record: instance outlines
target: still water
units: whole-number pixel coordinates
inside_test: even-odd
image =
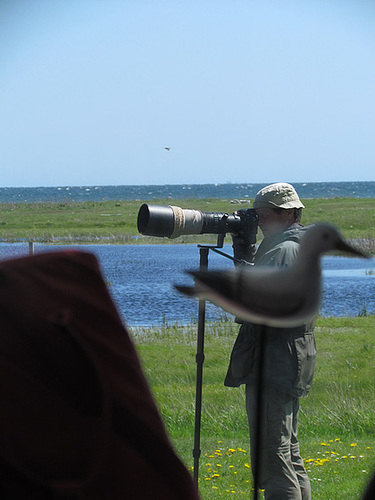
[[[172,244],[168,245],[81,245],[74,248],[93,253],[99,260],[104,277],[117,308],[128,326],[142,326],[159,325],[165,322],[183,324],[197,319],[197,301],[180,295],[174,288],[173,284],[192,284],[192,279],[183,272],[188,269],[196,269],[199,265],[199,251],[196,245],[185,245]],[[320,314],[324,316],[357,316],[360,312],[375,313],[375,259],[367,259],[326,256],[322,258],[323,278],[323,294]],[[0,260],[29,254],[27,244],[9,244],[1,243],[0,248]],[[231,261],[210,251],[209,256],[209,268],[225,268],[234,266]],[[222,310],[207,302],[206,319],[211,320],[227,316]],[[65,247],[35,244],[35,253],[60,250]],[[230,245],[225,245],[223,250],[228,254],[231,250]]]

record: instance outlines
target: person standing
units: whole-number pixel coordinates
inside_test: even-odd
[[[264,354],[261,385],[262,397],[260,430],[261,458],[258,466],[259,476],[259,486],[265,489],[265,500],[311,500],[311,486],[300,453],[297,431],[298,427],[299,398],[307,396],[311,387],[316,361],[316,348],[314,334],[315,320],[310,323],[291,328],[270,327],[246,322],[242,323],[232,351],[228,370],[224,384],[229,387],[246,386],[246,409],[249,422],[252,468],[254,475],[255,437],[256,427],[260,334],[264,335]],[[271,266],[279,268],[286,268],[292,265],[298,253],[301,239],[305,232],[305,227],[300,224],[303,206],[292,184],[276,183],[265,187],[258,192],[253,204],[264,238],[257,251],[254,245],[249,245],[247,239],[240,235],[233,235],[234,258],[252,263],[256,266]]]

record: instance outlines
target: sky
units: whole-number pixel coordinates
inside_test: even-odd
[[[0,0],[0,185],[4,187],[41,186],[233,183],[364,181],[374,180],[375,164],[375,2],[370,0],[24,0]]]

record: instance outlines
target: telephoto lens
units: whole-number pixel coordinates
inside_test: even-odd
[[[211,233],[212,234],[220,234],[245,232],[250,229],[256,233],[257,225],[257,219],[254,209],[249,209],[241,210],[231,215],[224,213],[206,213],[199,210],[185,209],[175,206],[163,206],[143,204],[140,208],[137,221],[138,231],[144,235],[161,237],[176,238],[182,235]]]

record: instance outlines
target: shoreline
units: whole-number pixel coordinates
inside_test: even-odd
[[[137,229],[137,216],[142,203],[150,203],[161,206],[175,205],[185,209],[193,209],[211,213],[233,213],[238,209],[247,208],[240,198],[232,203],[226,199],[208,198],[204,199],[182,199],[132,200],[97,202],[35,202],[27,204],[17,203],[0,203],[0,243],[26,243],[31,242],[54,245],[89,244],[124,244],[128,245],[163,244],[205,244],[216,245],[217,234],[205,234],[183,235],[175,239],[164,238],[140,235]],[[328,221],[338,228],[346,240],[350,241],[366,252],[375,254],[375,204],[373,198],[319,198],[309,199],[301,198],[306,207],[303,214],[302,222],[305,226],[319,222]],[[225,241],[230,243],[231,237],[227,236]],[[249,209],[251,205],[250,199],[248,205]],[[259,234],[258,241],[262,238]]]
[[[189,244],[194,245],[199,245],[207,243],[201,239],[197,237],[192,236],[192,241],[186,241],[186,239],[176,239],[172,240],[167,238],[161,238],[145,236],[125,238],[109,237],[102,238],[98,237],[89,237],[85,238],[79,237],[75,238],[71,237],[54,237],[50,239],[43,240],[29,239],[10,240],[4,239],[0,239],[0,244],[17,245],[28,245],[33,244],[49,246],[90,245],[176,245],[180,244],[185,245]],[[352,245],[367,253],[375,254],[375,238],[366,238],[362,239],[354,238],[346,240]],[[224,240],[224,244],[231,244],[230,236],[226,236],[228,241]],[[211,244],[210,242],[206,244]]]

